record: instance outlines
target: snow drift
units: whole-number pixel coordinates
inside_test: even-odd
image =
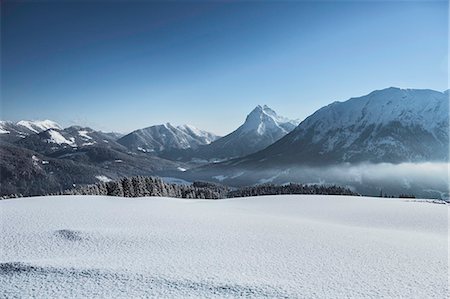
[[[44,197],[0,201],[2,225],[1,229],[0,282],[2,286],[0,297],[130,297],[187,298],[197,297],[314,298],[361,298],[365,297],[442,298],[447,297],[447,205],[403,200],[356,197],[294,195],[210,201],[160,198],[142,198],[138,199],[85,196]]]

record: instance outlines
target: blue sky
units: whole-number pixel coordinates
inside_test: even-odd
[[[227,134],[241,124],[247,114],[258,104],[267,104],[280,114],[292,118],[303,119],[324,105],[387,87],[447,89],[448,31],[448,1],[385,1],[381,2],[359,1],[293,1],[273,2],[255,1],[193,2],[52,1],[48,2],[1,2],[1,73],[2,119],[17,121],[21,119],[52,119],[64,125],[79,124],[107,131],[125,132],[155,124],[170,122],[177,124],[188,123],[219,134]]]

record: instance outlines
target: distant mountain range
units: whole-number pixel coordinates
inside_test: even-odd
[[[449,93],[430,90],[388,88],[342,102],[335,102],[320,109],[300,123],[283,117],[267,106],[258,106],[250,112],[241,126],[226,136],[220,137],[189,125],[175,126],[169,123],[137,130],[123,136],[117,133],[106,133],[79,126],[64,128],[52,121],[21,121],[16,123],[5,121],[0,122],[0,146],[1,194],[16,193],[35,195],[58,191],[70,187],[74,184],[84,184],[131,175],[164,175],[190,180],[200,179],[220,182],[229,185],[238,185],[291,180],[297,179],[288,172],[294,167],[321,167],[345,163],[356,164],[360,163],[449,162]],[[303,183],[306,174],[302,172],[302,177],[295,182]],[[276,174],[266,172],[277,168]]]
[[[179,162],[174,162],[143,153],[133,152],[116,141],[116,133],[105,133],[84,127],[74,126],[63,129],[57,123],[46,130],[31,125],[38,122],[28,122],[31,128],[35,128],[36,132],[26,127],[8,122],[2,122],[2,131],[0,131],[0,160],[1,182],[0,187],[2,195],[6,194],[19,193],[26,195],[40,195],[63,190],[79,184],[90,184],[100,181],[116,179],[120,177],[138,175],[155,175],[168,170],[174,171],[185,166]]]

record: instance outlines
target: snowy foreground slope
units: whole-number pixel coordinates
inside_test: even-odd
[[[130,298],[134,297],[183,298],[203,297],[310,298],[447,298],[448,229],[446,205],[401,200],[331,196],[311,196],[291,195],[213,201],[158,198],[115,198],[88,196],[42,197],[0,201],[1,223],[0,298],[109,297]]]

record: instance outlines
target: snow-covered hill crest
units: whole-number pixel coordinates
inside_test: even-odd
[[[17,121],[17,125],[25,127],[30,130],[36,133],[37,133],[48,130],[49,129],[57,129],[61,130],[62,128],[60,125],[53,121],[49,120],[35,121],[31,121],[23,120],[18,122]]]
[[[1,120],[0,123],[0,137],[3,141],[12,142],[19,140],[28,136],[40,133],[49,129],[54,129],[61,130],[61,126],[55,122],[50,120],[35,121],[23,120],[18,122],[6,121]]]
[[[185,125],[175,126],[169,123],[165,123],[165,124],[152,126],[134,131],[124,136],[117,141],[130,149],[146,152],[158,152],[170,149],[182,149],[193,148],[210,143],[218,138],[215,134],[197,129],[196,127],[189,125]]]
[[[10,121],[0,121],[0,134],[17,134],[26,136],[32,133],[39,133],[49,129],[62,129],[62,127],[54,121],[48,120],[36,121],[22,120],[15,123]]]
[[[0,297],[5,298],[248,298],[446,298],[448,291],[447,261],[448,245],[447,207],[443,205],[392,199],[336,196],[302,195],[279,195],[227,200],[190,200],[163,198],[117,198],[94,196],[57,196],[2,200],[0,206],[2,212]]]

